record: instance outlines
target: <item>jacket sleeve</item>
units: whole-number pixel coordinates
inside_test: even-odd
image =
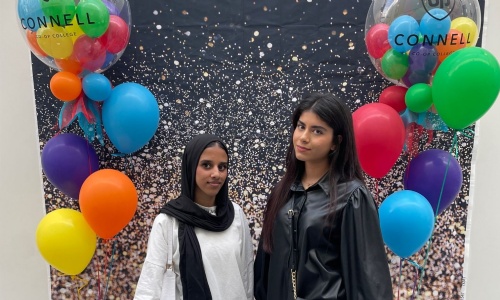
[[[254,258],[252,240],[249,227],[248,222],[242,210],[241,210],[241,221],[242,227],[241,231],[242,239],[242,260],[245,267],[241,275],[243,279],[246,292],[247,296],[247,299],[253,300],[254,288],[254,272],[253,268]]]
[[[347,299],[352,300],[373,300],[371,299],[384,300],[393,299],[392,286],[386,253],[381,233],[377,209],[374,201],[371,195],[364,186],[355,190],[348,200],[342,215],[341,234],[341,254],[342,274],[345,284]]]
[[[254,265],[254,295],[256,300],[267,300],[267,294],[268,272],[270,255],[263,250],[262,243],[262,239],[259,243]]]

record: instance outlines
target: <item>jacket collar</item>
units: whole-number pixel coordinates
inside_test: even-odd
[[[309,189],[316,187],[314,186],[319,186],[327,196],[329,196],[330,190],[329,178],[328,171],[316,184],[312,185]],[[297,178],[293,184],[291,185],[290,190],[294,192],[299,191],[305,191],[305,190],[300,180],[300,178]]]

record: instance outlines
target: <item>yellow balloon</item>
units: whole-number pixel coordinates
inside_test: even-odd
[[[49,213],[42,219],[38,225],[36,233],[36,240],[39,251],[45,260],[56,269],[67,275],[76,275],[82,272],[90,262],[96,249],[97,243],[97,237],[85,220],[82,214],[75,210],[63,208],[55,210]]]
[[[71,27],[69,26],[66,27],[67,32],[69,32],[70,33],[73,44],[76,40],[79,37],[84,34],[84,33],[81,28],[78,24],[78,21],[75,15],[71,23],[73,24]]]
[[[459,17],[452,20],[451,25],[451,29],[455,29],[460,31],[463,35],[463,37],[466,41],[466,47],[470,47],[475,46],[478,38],[478,29],[476,24],[472,19],[465,17]]]
[[[72,53],[73,49],[73,45],[72,36],[73,32],[68,32],[65,28],[58,26],[48,27],[41,27],[37,32],[37,42],[41,49],[50,56],[56,59],[63,59],[69,57]]]

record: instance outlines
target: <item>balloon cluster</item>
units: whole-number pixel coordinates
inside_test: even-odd
[[[128,43],[131,25],[130,20],[130,8],[127,0],[82,0],[78,1],[72,0],[18,0],[18,26],[34,55],[53,69],[66,71],[76,74],[91,72],[101,72],[109,68],[121,57]]]
[[[80,211],[64,208],[57,209],[47,214],[39,223],[36,234],[38,249],[46,261],[64,274],[73,275],[81,273],[91,261],[97,246],[97,238],[110,239],[120,232],[132,219],[137,208],[138,197],[135,185],[128,176],[119,171],[111,169],[99,169],[98,155],[90,143],[95,137],[103,144],[104,130],[111,142],[121,154],[130,154],[144,147],[154,135],[159,124],[159,106],[154,96],[147,88],[135,83],[123,83],[113,87],[110,81],[100,73],[113,65],[123,53],[128,43],[130,32],[130,8],[127,0],[18,0],[18,25],[33,54],[47,65],[59,71],[51,78],[50,89],[55,97],[64,102],[59,115],[59,129],[63,129],[77,119],[87,138],[71,133],[60,133],[51,138],[44,147],[41,156],[42,168],[49,182],[67,196],[78,200]]]

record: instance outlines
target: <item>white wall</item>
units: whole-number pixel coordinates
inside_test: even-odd
[[[48,266],[38,253],[35,242],[35,232],[37,224],[44,215],[44,211],[38,141],[35,112],[33,87],[29,51],[21,37],[15,21],[15,0],[3,1],[0,13],[0,29],[2,42],[0,48],[0,254],[0,299],[14,299],[18,300],[33,299],[41,300],[50,299],[49,288]],[[473,186],[469,208],[469,221],[467,227],[467,236],[470,240],[469,253],[465,266],[466,284],[465,295],[468,300],[487,299],[498,299],[500,239],[500,192],[495,189],[500,183],[500,100],[493,107],[480,121],[477,127],[474,158],[476,162],[474,175],[471,181]],[[496,30],[500,30],[500,18],[494,18],[494,13],[500,12],[500,0],[487,0],[487,10],[485,14],[485,32],[483,36],[483,46],[494,54],[500,61],[500,40],[496,34]]]
[[[0,63],[0,299],[17,299],[21,300],[34,299],[49,299],[49,271],[48,266],[38,252],[35,240],[35,233],[38,223],[45,213],[42,189],[37,127],[36,123],[33,84],[31,70],[30,53],[22,38],[15,19],[16,15],[16,1],[12,0],[2,1],[2,7],[0,11]]]

